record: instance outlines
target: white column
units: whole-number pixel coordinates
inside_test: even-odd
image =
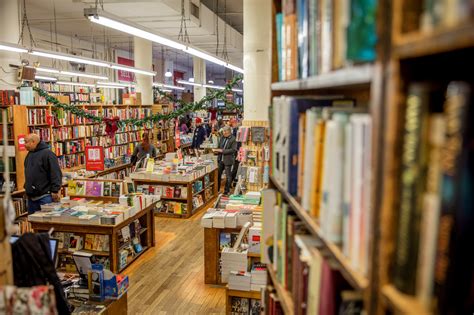
[[[151,41],[136,37],[134,37],[134,61],[135,67],[140,68],[147,70],[152,70],[152,43]],[[140,74],[135,74],[137,82],[137,92],[140,92],[142,96],[142,104],[150,105],[153,104],[153,92],[152,90],[153,78],[154,77]]]
[[[244,120],[268,121],[268,110],[271,100],[271,60],[272,48],[271,43],[272,27],[271,23],[272,7],[272,0],[243,0],[243,11],[244,31],[243,35],[244,63]]]
[[[17,43],[19,39],[20,29],[20,11],[19,0],[0,0],[0,41],[12,43]],[[0,68],[0,90],[7,89],[14,89],[18,86],[17,77],[17,71],[9,67],[9,64],[14,64],[19,65],[21,62],[21,54],[3,51],[0,51],[0,65],[3,69]]]
[[[193,72],[194,82],[199,83],[205,84],[207,83],[206,78],[206,64],[205,60],[197,57],[193,57]],[[194,86],[194,101],[198,101],[205,97],[206,95],[206,88],[202,87]]]

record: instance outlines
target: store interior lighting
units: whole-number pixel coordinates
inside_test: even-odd
[[[153,30],[150,30],[142,26],[129,21],[124,22],[123,18],[113,15],[98,8],[84,8],[84,14],[91,22],[139,37],[149,40],[153,42],[173,48],[216,64],[223,66],[240,73],[244,72],[242,68],[240,68],[199,49],[184,44],[164,37],[153,32]]]
[[[82,77],[95,79],[104,80],[108,80],[108,77],[100,75],[88,73],[69,71],[59,70],[50,68],[39,67],[35,69],[38,71],[37,72],[51,73],[55,73],[59,75]]]
[[[29,50],[19,45],[14,44],[12,43],[0,42],[0,50],[15,52],[22,53],[27,53],[28,51]]]
[[[45,76],[41,76],[37,75],[35,77],[36,80],[45,81],[57,81],[57,78]]]
[[[153,86],[158,87],[172,89],[181,90],[185,90],[185,88],[183,87],[178,86],[170,85],[159,83],[155,83],[157,82],[153,83]]]
[[[56,81],[56,84],[61,85],[66,85],[77,86],[92,87],[96,87],[94,86],[96,85],[92,84],[77,82],[60,81]]]
[[[167,70],[165,74],[165,77],[172,77],[173,76],[171,72],[168,70]]]

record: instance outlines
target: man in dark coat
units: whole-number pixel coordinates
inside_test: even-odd
[[[237,153],[237,143],[235,138],[232,134],[232,129],[228,126],[223,127],[223,136],[219,143],[219,148],[212,151],[219,154],[218,157],[218,163],[219,167],[218,172],[218,188],[220,191],[221,183],[221,177],[224,170],[226,175],[226,184],[224,190],[224,194],[227,195],[230,193],[230,189],[232,178],[232,165],[234,164],[235,156]]]
[[[193,135],[192,145],[192,149],[194,149],[196,155],[198,155],[198,151],[200,148],[201,144],[205,141],[207,134],[205,129],[202,125],[202,119],[198,117],[195,120],[195,129]]]
[[[60,197],[59,193],[62,183],[62,173],[58,161],[57,156],[50,150],[48,145],[41,140],[37,134],[30,134],[25,139],[25,148],[29,151],[24,161],[25,173],[25,182],[24,186],[26,194],[28,198],[28,212],[31,214],[40,210],[41,205],[50,203],[54,201],[59,201]]]

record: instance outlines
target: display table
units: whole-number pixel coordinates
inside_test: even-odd
[[[257,291],[250,291],[230,290],[227,286],[226,288],[226,314],[229,314],[227,315],[238,313],[235,309],[233,310],[232,298],[234,297],[237,298],[242,299],[257,300],[261,300],[261,293]],[[256,313],[260,314],[262,308],[258,307],[259,312],[251,312],[251,314],[256,314]],[[252,306],[251,302],[249,301],[247,305],[248,305],[249,309],[250,310]]]
[[[218,196],[218,169],[216,168],[209,172],[192,180],[159,180],[135,178],[131,177],[138,192],[140,188],[149,187],[159,187],[163,191],[164,188],[170,188],[182,187],[185,191],[185,197],[177,197],[164,194],[166,193],[161,193],[162,208],[159,211],[155,212],[155,215],[164,217],[189,218],[194,214],[209,205]],[[178,204],[185,204],[185,207],[181,207],[178,211],[174,211],[170,204]],[[203,187],[197,191],[194,190],[196,182],[202,182],[198,185]],[[207,175],[209,181],[204,180]],[[196,204],[198,198],[200,202]]]
[[[77,307],[84,304],[96,305],[100,305],[105,307],[104,312],[100,315],[128,315],[128,300],[127,293],[125,293],[116,300],[106,300],[102,302],[88,301],[84,303],[80,303],[76,300],[68,300],[71,304]]]
[[[134,261],[150,248],[155,245],[155,226],[153,213],[156,203],[154,203],[132,216],[116,225],[104,225],[82,224],[66,223],[44,222],[31,222],[32,229],[36,232],[46,232],[53,228],[55,232],[67,232],[85,236],[86,234],[105,235],[109,237],[109,251],[80,250],[83,251],[88,251],[98,256],[110,258],[110,270],[115,273],[120,273]],[[140,242],[142,247],[142,251],[134,256],[131,260],[127,260],[126,266],[120,268],[119,261],[119,252],[128,244],[119,244],[119,234],[121,229],[131,224],[134,220],[139,220],[141,226],[140,235]],[[64,251],[58,254],[67,254],[70,252]]]

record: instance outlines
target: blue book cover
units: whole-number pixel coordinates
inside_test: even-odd
[[[308,0],[297,0],[297,12],[298,34],[298,58],[299,78],[307,78],[309,75],[309,54],[308,31],[309,26],[308,17],[309,13],[308,8]]]
[[[283,15],[282,13],[278,13],[275,18],[276,22],[276,30],[277,46],[278,66],[278,80],[281,81],[283,80],[283,75],[282,54],[282,35],[283,19]]]
[[[352,0],[350,7],[350,23],[347,32],[347,59],[350,60],[360,62],[367,62],[374,61],[376,57],[376,52],[375,48],[377,40],[376,27],[376,18],[377,0]]]

